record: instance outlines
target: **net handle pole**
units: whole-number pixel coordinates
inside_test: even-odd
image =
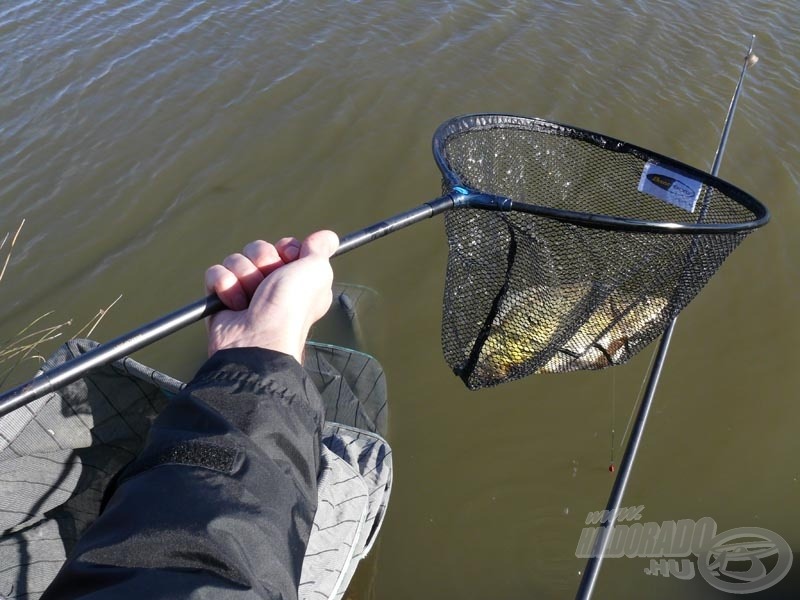
[[[93,369],[123,358],[187,326],[222,310],[224,306],[216,295],[212,294],[101,345],[18,386],[0,394],[0,417],[63,386],[78,380]],[[436,215],[456,206],[482,200],[458,188],[448,194],[355,232],[341,238],[339,247],[333,256],[338,256],[394,232]]]
[[[415,208],[347,235],[340,239],[339,247],[333,255],[335,257],[367,244],[373,241],[426,219],[434,216],[454,207],[454,200],[455,194],[449,193]]]
[[[592,554],[585,567],[576,597],[580,600],[588,600],[593,593],[605,553],[613,533],[617,513],[621,507],[623,498],[632,470],[662,371],[677,320],[677,316],[671,319],[659,343],[643,397],[639,406],[631,433],[621,460],[617,477],[614,482],[606,508],[608,517],[598,528],[592,550]],[[743,64],[740,76],[727,113],[711,172],[712,176],[717,176],[728,139],[732,119],[737,105],[747,68],[755,63],[759,59],[752,53],[756,35],[752,35],[749,48]]]

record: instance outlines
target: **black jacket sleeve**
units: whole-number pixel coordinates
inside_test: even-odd
[[[211,598],[215,599],[296,598],[301,568],[316,505],[323,409],[318,393],[300,365],[293,358],[277,352],[250,348],[220,351],[208,360],[185,390],[173,400],[155,421],[140,455],[121,473],[101,514],[81,538],[42,599],[47,600],[73,598],[100,599]]]

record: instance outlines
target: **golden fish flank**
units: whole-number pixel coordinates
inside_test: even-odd
[[[631,356],[631,343],[643,338],[654,324],[663,318],[663,312],[667,304],[664,298],[646,298],[638,301],[622,298],[620,294],[612,294],[562,347],[538,372],[555,373],[564,371],[601,369],[626,362]]]
[[[608,296],[575,333],[537,372],[554,373],[567,371],[599,369],[625,362],[630,356],[630,343],[643,337],[652,325],[662,318],[667,302],[662,298],[646,298],[641,301],[618,292]],[[509,376],[513,370],[545,350],[561,324],[561,320],[543,318],[542,314],[558,304],[549,302],[558,298],[561,307],[566,302],[570,307],[588,295],[589,287],[568,286],[545,291],[542,287],[508,298],[498,316],[482,351],[480,365],[486,376],[499,379]],[[561,310],[561,315],[570,312]]]
[[[492,326],[490,334],[483,346],[477,368],[482,372],[482,376],[499,380],[508,377],[514,368],[517,368],[543,350],[551,337],[556,333],[559,323],[558,318],[547,318],[553,314],[549,308],[563,303],[565,292],[571,295],[577,293],[577,300],[583,296],[578,286],[561,287],[547,286],[535,286],[522,291],[511,291],[504,299]]]

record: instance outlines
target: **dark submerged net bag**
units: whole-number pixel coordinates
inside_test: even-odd
[[[751,196],[706,173],[657,154],[605,136],[544,120],[501,115],[472,115],[445,122],[434,136],[434,154],[444,177],[444,189],[499,196],[509,199],[505,211],[464,208],[445,213],[449,252],[443,313],[442,336],[445,359],[470,388],[477,389],[537,373],[597,369],[624,363],[662,333],[670,320],[688,304],[745,236],[768,219],[767,210]]]

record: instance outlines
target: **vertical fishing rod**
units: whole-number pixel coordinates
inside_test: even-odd
[[[576,598],[583,600],[591,598],[604,556],[613,532],[617,513],[620,509],[624,493],[628,483],[635,458],[643,436],[644,429],[663,367],[677,320],[676,315],[670,321],[660,341],[644,395],[638,410],[633,428],[619,467],[619,473],[613,485],[606,509],[607,519],[598,528],[591,556],[588,561],[582,577]],[[747,68],[757,62],[758,58],[753,52],[755,34],[751,39],[749,48],[744,60],[740,76],[725,119],[720,141],[714,159],[711,174],[716,177],[718,173],[727,142],[732,120],[738,101]],[[700,214],[700,219],[705,214],[705,205]]]

